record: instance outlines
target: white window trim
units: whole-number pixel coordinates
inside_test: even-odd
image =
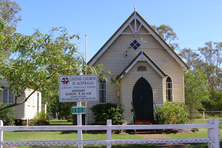
[[[3,100],[3,91],[6,89],[7,89],[7,103],[5,104],[13,104],[15,99],[15,96],[12,92],[13,98],[13,102],[11,103],[9,103],[9,90],[11,89],[8,88],[4,88],[2,91],[2,96],[1,103],[3,104],[4,103]]]
[[[98,103],[101,104],[106,104],[107,102],[107,81],[105,80],[104,79],[105,83],[105,89],[100,89],[100,85],[101,83],[100,82],[102,81],[99,81],[99,90],[98,88],[99,91],[98,95],[99,93],[99,98]],[[105,90],[105,102],[100,102],[100,90]]]

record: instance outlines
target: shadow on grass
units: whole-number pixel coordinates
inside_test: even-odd
[[[60,135],[61,134],[66,134],[77,133],[77,131],[61,131]]]

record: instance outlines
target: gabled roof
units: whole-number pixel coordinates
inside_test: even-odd
[[[118,75],[116,79],[118,80],[119,79],[123,78],[133,67],[138,61],[146,61],[159,75],[163,78],[165,78],[167,75],[153,62],[148,56],[145,52],[140,52],[131,62],[120,74],[121,75]]]
[[[124,34],[123,31],[128,27],[130,27],[132,31],[135,35],[138,34],[138,30],[142,27],[141,26],[147,30],[149,32],[146,34],[149,34],[153,36],[163,47],[175,60],[184,70],[187,70],[189,68],[186,64],[171,48],[165,41],[165,40],[161,38],[151,26],[140,16],[138,12],[134,11],[129,17],[120,27],[109,39],[100,49],[90,60],[88,63],[89,66],[92,66],[100,57],[118,37],[122,34]],[[132,22],[133,20],[135,23],[135,29],[130,25]],[[138,27],[136,27],[136,22],[139,22],[141,25]]]

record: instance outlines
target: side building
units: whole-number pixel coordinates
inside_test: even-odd
[[[37,113],[41,111],[41,107],[42,101],[41,96],[41,92],[37,91],[26,101],[26,102],[20,105],[13,107],[14,109],[14,111],[13,115],[15,116],[15,124],[20,125],[22,124],[22,121],[26,121],[32,119]],[[3,90],[1,91],[0,92],[0,100],[1,104],[13,104],[15,100],[15,94],[12,93],[12,90],[9,89],[9,85],[6,79],[1,79],[0,82],[0,86],[1,86]],[[25,92],[25,94],[22,94],[21,97],[18,98],[18,102],[19,102],[23,100],[25,96],[28,96],[32,91],[32,89],[26,89]]]

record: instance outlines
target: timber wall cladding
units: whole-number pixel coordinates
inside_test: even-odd
[[[152,88],[153,94],[153,100],[160,106],[164,105],[163,104],[162,82],[162,78],[157,73],[147,62],[138,62],[138,63],[134,65],[134,66],[126,75],[122,80],[121,82],[122,96],[122,103],[124,106],[124,111],[123,113],[124,119],[127,123],[131,123],[132,119],[131,108],[132,110],[132,104],[131,106],[132,98],[132,94],[135,83],[137,82],[139,78],[143,77],[148,81]],[[147,71],[143,71],[139,72],[137,71],[137,67],[141,65],[145,65],[147,67]]]

